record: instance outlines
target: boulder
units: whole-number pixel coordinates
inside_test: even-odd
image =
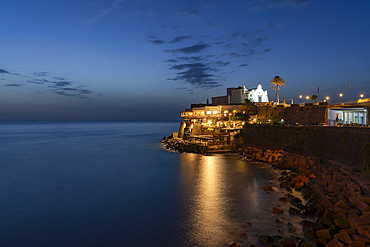
[[[347,244],[349,244],[352,240],[348,233],[344,231],[345,232],[342,232],[338,233],[333,236],[335,240],[336,239],[339,239],[346,243]]]
[[[355,241],[359,241],[368,243],[369,241],[370,243],[370,238],[369,238],[366,236],[354,234],[352,236],[354,240]]]
[[[365,242],[357,241],[351,241],[349,244],[349,246],[356,247],[365,247],[366,246]]]
[[[283,213],[283,210],[280,209],[276,207],[273,207],[272,213]]]
[[[294,239],[290,238],[285,238],[278,240],[278,242],[281,247],[296,247],[296,245]]]
[[[332,239],[329,229],[320,229],[322,230],[317,230],[316,233],[317,238],[321,239],[325,239],[330,240]]]
[[[314,242],[304,242],[306,243],[302,243],[301,246],[302,247],[317,247],[317,244]]]
[[[340,247],[345,246],[340,240],[334,239],[330,241],[325,247]]]
[[[259,241],[265,244],[270,244],[276,241],[270,236],[266,235],[259,235],[258,238]]]
[[[350,228],[350,226],[347,219],[343,218],[339,219],[334,219],[333,221],[334,225],[342,229],[346,229]]]
[[[352,229],[359,229],[357,228],[361,225],[369,225],[367,221],[361,218],[356,218],[352,217],[348,219],[348,221]]]

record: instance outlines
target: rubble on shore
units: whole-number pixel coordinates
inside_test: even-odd
[[[165,137],[161,142],[165,144],[166,148],[168,149],[182,153],[184,152],[189,153],[195,153],[204,154],[205,152],[205,147],[201,145],[195,143],[191,143],[187,141],[180,139],[176,139],[168,137]]]
[[[286,238],[279,236],[270,236],[260,235],[257,245],[249,245],[252,246],[274,246],[289,247],[300,246],[304,247],[325,246],[331,247],[342,246],[358,246],[364,247],[370,245],[370,197],[366,196],[361,192],[361,188],[347,175],[340,170],[339,167],[317,157],[300,155],[286,152],[282,150],[259,149],[254,147],[246,147],[238,150],[244,160],[250,160],[260,162],[266,162],[275,168],[283,170],[279,179],[280,183],[280,187],[293,189],[301,192],[304,202],[298,198],[288,193],[279,200],[290,204],[289,213],[297,214],[303,217],[310,216],[316,217],[316,221],[310,221],[305,219],[301,222],[304,235],[302,239],[296,237]],[[239,244],[234,243],[234,246]]]

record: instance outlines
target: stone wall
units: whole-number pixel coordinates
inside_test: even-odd
[[[260,125],[245,125],[244,130],[244,146],[253,146],[261,148],[282,149],[289,151],[309,153],[313,155],[324,156],[330,159],[334,159],[348,164],[360,169],[364,163],[364,152],[362,148],[365,143],[370,142],[370,128],[356,127],[329,127],[315,126],[293,127],[274,125]]]
[[[267,105],[258,107],[258,116],[263,122],[267,122],[269,119],[273,122],[280,121],[284,118],[284,122],[288,124],[294,123],[298,123],[306,125],[322,123],[327,122],[327,104],[320,103],[320,105],[315,105],[306,103],[305,106],[299,106],[299,104],[293,104],[289,107],[285,107],[282,105],[275,106],[271,106]]]

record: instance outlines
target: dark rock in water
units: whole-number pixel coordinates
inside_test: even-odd
[[[316,235],[313,229],[311,228],[307,230],[306,230],[303,235],[304,235],[304,237],[310,240],[312,240],[316,238]]]
[[[291,204],[295,205],[299,203],[302,203],[302,200],[296,197],[295,197],[291,199],[290,202]]]
[[[291,206],[290,205],[289,212],[290,213],[299,214],[301,210],[295,207]]]
[[[290,238],[285,238],[278,241],[278,242],[281,247],[296,247],[296,245],[294,239]]]
[[[280,219],[276,219],[275,222],[278,223],[282,223],[284,222]]]
[[[301,210],[307,209],[308,207],[304,205],[303,205],[300,203],[299,203],[295,206]]]
[[[265,244],[270,244],[276,241],[270,236],[266,235],[259,235],[258,238],[259,241]]]
[[[311,228],[315,227],[316,223],[313,222],[308,220],[304,220],[299,223],[301,224],[303,229]]]
[[[273,187],[269,186],[264,186],[263,190],[264,189],[266,191],[274,191]]]
[[[239,243],[234,243],[229,246],[231,247],[239,247]]]
[[[280,209],[276,207],[273,207],[273,208],[272,212],[275,213],[283,213],[283,210]]]

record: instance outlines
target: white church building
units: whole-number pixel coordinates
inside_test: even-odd
[[[237,104],[243,104],[245,98],[248,98],[250,101],[258,103],[267,103],[269,102],[267,90],[263,90],[262,86],[260,83],[257,87],[258,88],[251,89],[247,89],[244,85],[236,88],[235,87],[231,88],[227,88],[227,95],[225,96],[212,97],[212,104],[223,104],[228,103],[228,104],[232,103]]]

